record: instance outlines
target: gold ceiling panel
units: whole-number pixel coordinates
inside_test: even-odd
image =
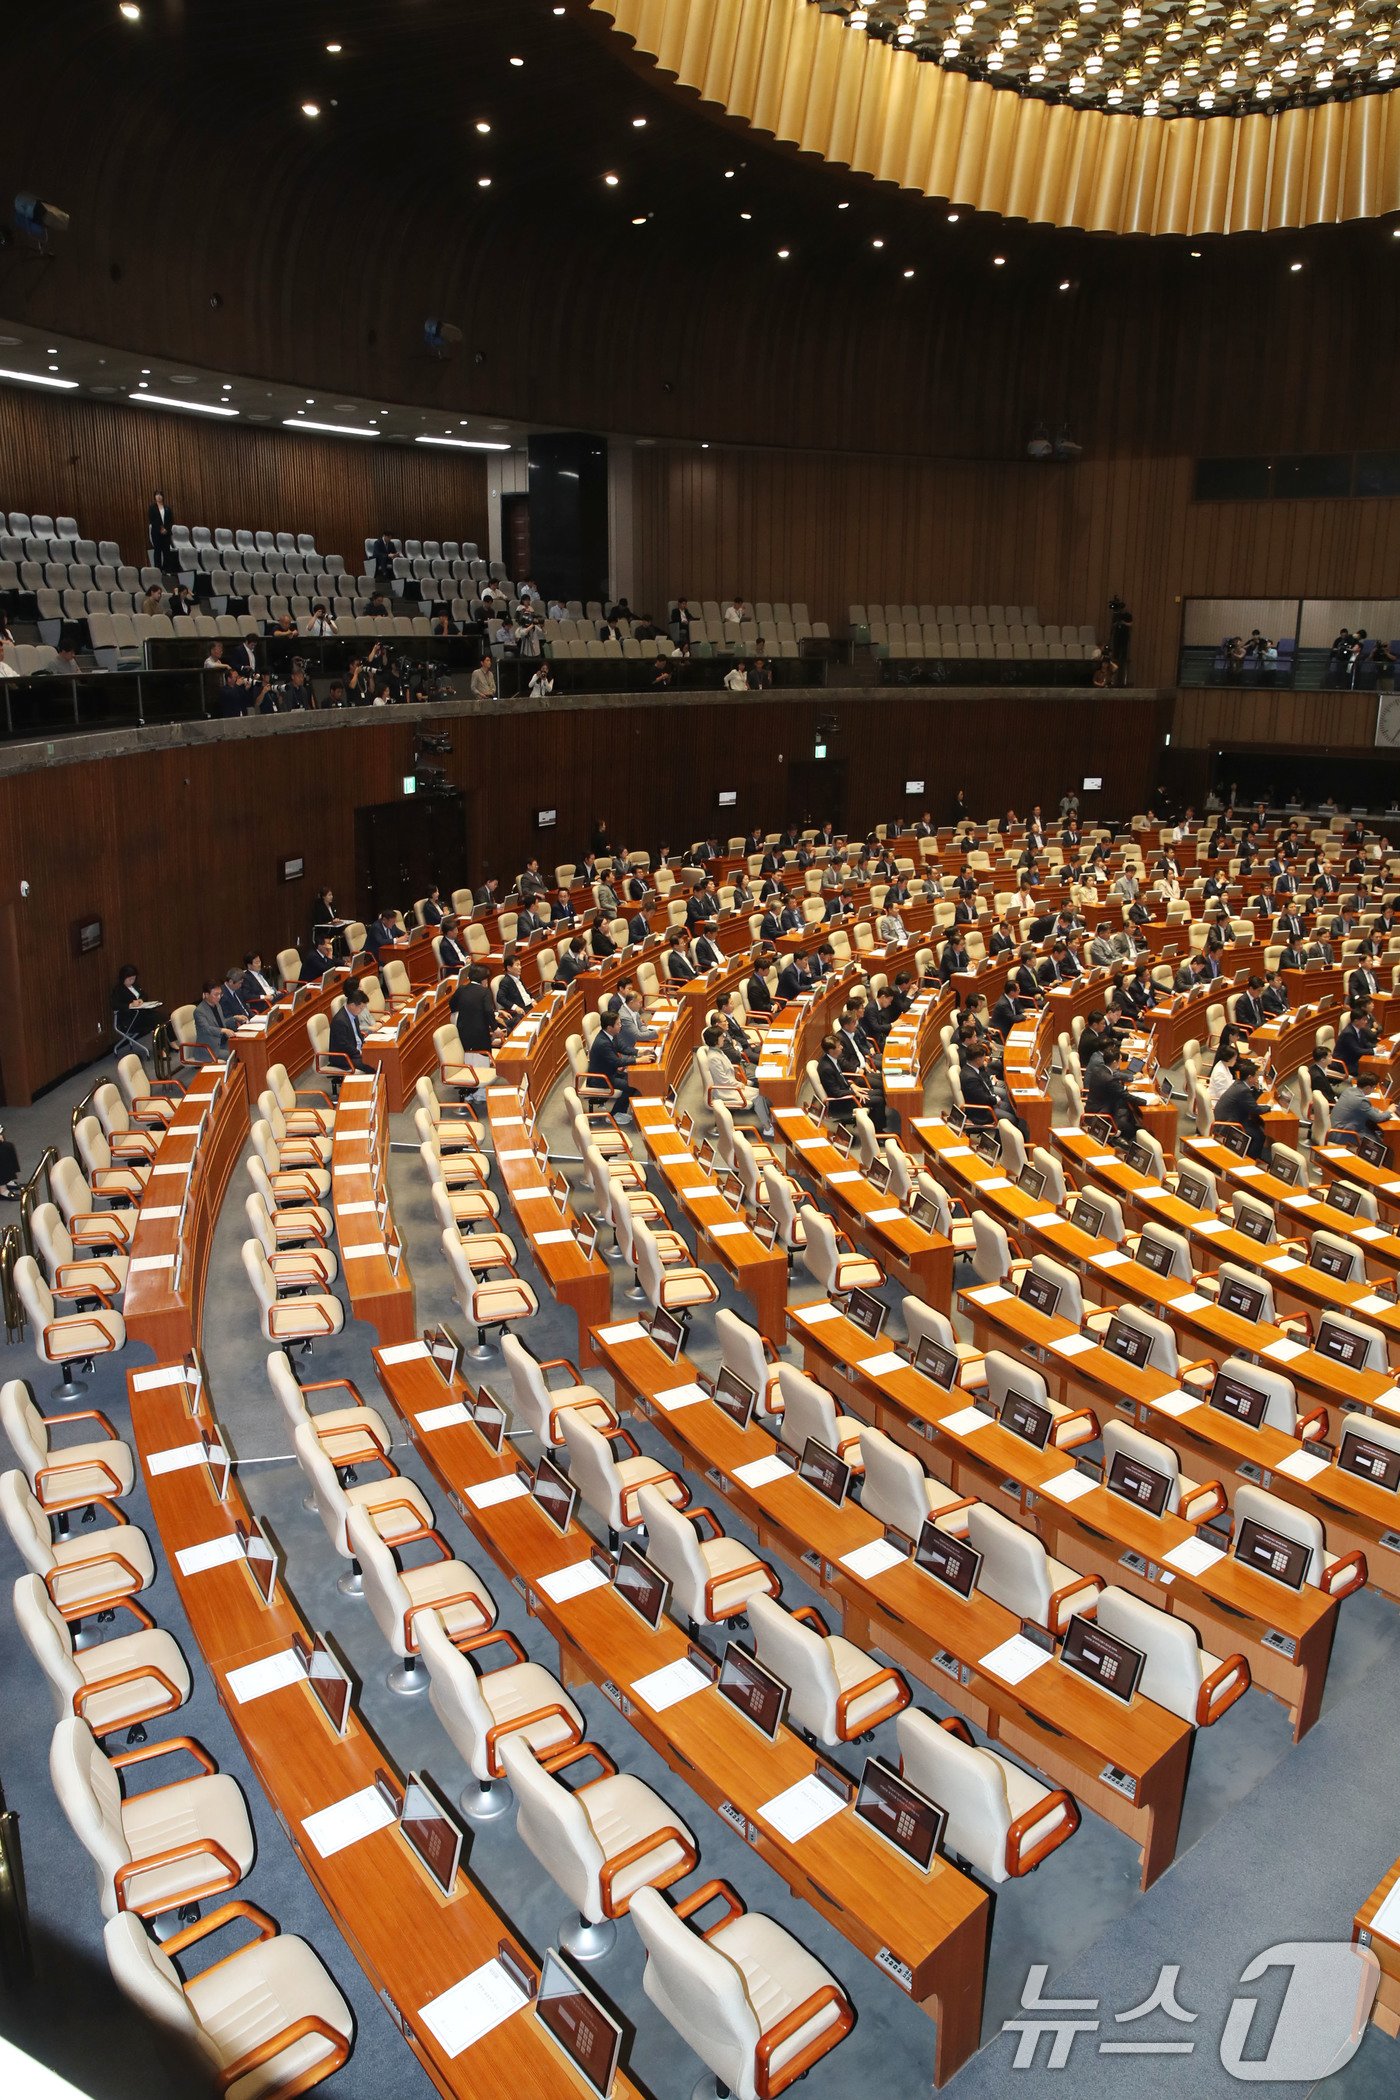
[[[1040,223],[1115,233],[1202,234],[1276,230],[1400,211],[1400,100],[1389,92],[1244,114],[1179,115],[1135,114],[1017,93],[848,28],[844,19],[804,0],[589,0],[590,5],[682,85],[783,142],[855,171],[958,206]]]

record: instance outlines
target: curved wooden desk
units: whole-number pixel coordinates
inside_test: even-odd
[[[953,1260],[953,1242],[917,1223],[910,1215],[866,1179],[854,1151],[849,1161],[809,1116],[796,1108],[775,1111],[774,1120],[797,1176],[815,1185],[850,1238],[865,1249],[900,1286],[946,1313],[950,1309]]]
[[[352,1317],[372,1324],[383,1343],[407,1340],[417,1331],[412,1281],[393,1222],[386,1179],[387,1112],[383,1106],[384,1081],[375,1074],[352,1073],[342,1082],[337,1103],[331,1154],[332,1197],[342,1273]]]
[[[174,1359],[199,1346],[202,1333],[204,1284],[217,1215],[249,1130],[248,1096],[244,1068],[231,1059],[228,1064],[198,1069],[173,1118],[161,1134],[135,1220],[123,1310],[129,1337],[150,1347],[160,1360]]]
[[[487,1090],[487,1110],[497,1169],[520,1230],[555,1299],[573,1309],[577,1320],[579,1364],[594,1363],[590,1329],[607,1318],[611,1303],[612,1282],[608,1264],[598,1253],[586,1257],[574,1233],[571,1212],[552,1190],[546,1167],[530,1141],[521,1093],[512,1086],[496,1085]]]

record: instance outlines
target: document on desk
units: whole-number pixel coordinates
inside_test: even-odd
[[[572,1242],[575,1236],[569,1228],[550,1229],[533,1235],[533,1245],[542,1246]]]
[[[1052,1340],[1049,1345],[1058,1355],[1068,1358],[1076,1357],[1099,1346],[1093,1335],[1074,1334]]]
[[[860,1169],[845,1169],[830,1174],[826,1177],[830,1185],[843,1185],[853,1183],[863,1179],[863,1175]]]
[[[1287,1273],[1298,1270],[1306,1265],[1296,1256],[1282,1255],[1267,1259],[1263,1264],[1271,1273]]]
[[[1028,1228],[1042,1230],[1063,1224],[1065,1221],[1058,1212],[1052,1210],[1027,1217],[1024,1222]],[[991,1185],[984,1183],[983,1188]]]
[[[977,1184],[979,1189],[983,1191],[995,1191],[1012,1186],[1010,1178],[1004,1175],[995,1175],[982,1180]]]
[[[1220,1235],[1231,1229],[1227,1221],[1216,1218],[1212,1218],[1193,1223],[1190,1229],[1201,1236],[1212,1237]]]
[[[829,1145],[830,1140],[824,1136],[810,1136],[796,1140],[796,1149],[801,1152],[806,1153],[822,1150]]]
[[[657,1164],[665,1166],[691,1165],[695,1164],[693,1154],[685,1150],[677,1150],[657,1155]]]
[[[338,1206],[338,1216],[345,1217],[369,1214],[375,1212],[378,1206],[373,1199],[354,1202]]]
[[[818,1324],[841,1317],[840,1309],[823,1300],[809,1304],[791,1307],[793,1315],[799,1318],[807,1325]]]
[[[989,1305],[1008,1301],[1015,1295],[998,1284],[966,1291],[962,1294],[972,1302],[979,1305]]]
[[[160,1255],[138,1257],[129,1261],[129,1274],[160,1271],[174,1268],[175,1256],[172,1252]]]
[[[597,1588],[606,1586],[608,1579],[591,1560],[583,1560],[553,1573],[537,1578],[537,1585],[554,1603],[563,1603]]]
[[[1167,1306],[1168,1312],[1195,1313],[1213,1302],[1204,1295],[1194,1292],[1188,1292],[1170,1301]]]
[[[756,1815],[789,1843],[796,1843],[842,1812],[846,1803],[812,1773],[758,1808]]]
[[[229,1671],[226,1680],[227,1687],[240,1705],[301,1680],[306,1673],[296,1652],[289,1648],[255,1662]]]
[[[616,1344],[626,1341],[646,1339],[646,1331],[640,1322],[632,1321],[598,1329],[599,1338],[608,1344]]]
[[[1040,1491],[1065,1504],[1073,1503],[1094,1490],[1098,1483],[1076,1468],[1072,1467],[1042,1482]]]
[[[882,1224],[896,1221],[904,1217],[905,1213],[897,1206],[874,1209],[865,1214],[865,1223],[870,1224]]]
[[[1387,1895],[1377,1909],[1371,1923],[1371,1929],[1400,1945],[1400,1882]]]
[[[420,1431],[430,1432],[450,1426],[460,1426],[469,1422],[471,1417],[465,1405],[459,1402],[451,1402],[417,1413],[414,1419]]]
[[[1182,1541],[1163,1556],[1165,1563],[1190,1576],[1200,1576],[1225,1557],[1224,1550],[1209,1544],[1197,1535]]]
[[[394,1823],[394,1813],[377,1788],[373,1784],[302,1819],[303,1829],[321,1858],[330,1857],[358,1841]]]
[[[686,1658],[681,1658],[634,1681],[629,1689],[653,1711],[659,1713],[709,1687],[712,1680]]]
[[[445,2053],[454,2059],[530,2001],[497,1959],[492,1959],[420,2009],[418,2016]]]
[[[147,1470],[154,1476],[192,1468],[205,1462],[206,1452],[203,1444],[198,1441],[181,1446],[171,1448],[146,1456]]]
[[[1132,1198],[1160,1198],[1165,1196],[1167,1192],[1162,1185],[1149,1182],[1145,1182],[1134,1188],[1131,1192]]]
[[[1155,1409],[1174,1419],[1179,1419],[1202,1405],[1202,1398],[1182,1389],[1177,1389],[1152,1399],[1149,1404]]]
[[[782,1479],[793,1478],[791,1469],[777,1455],[770,1455],[734,1468],[734,1479],[752,1491]]]
[[[872,1376],[883,1376],[909,1367],[903,1357],[893,1350],[888,1350],[858,1361],[857,1369]]]
[[[179,1205],[143,1208],[140,1214],[142,1222],[165,1221],[178,1218],[182,1213]]]
[[[132,1381],[135,1390],[146,1391],[184,1384],[188,1375],[183,1365],[167,1365],[159,1368],[136,1372]]]
[[[1131,1257],[1121,1250],[1113,1249],[1090,1256],[1091,1264],[1101,1269],[1111,1269],[1129,1262]]]
[[[670,1413],[702,1401],[710,1397],[700,1385],[692,1381],[675,1387],[659,1390],[653,1396],[657,1405],[665,1412]]]
[[[176,1555],[177,1564],[182,1574],[191,1575],[243,1559],[245,1553],[237,1534],[230,1533],[221,1537],[179,1550]]]
[[[870,1580],[904,1562],[906,1556],[889,1541],[879,1538],[840,1556],[840,1564],[862,1580]]]
[[[966,1406],[959,1410],[942,1418],[937,1425],[940,1429],[945,1429],[957,1436],[963,1437],[995,1425],[995,1418],[986,1414],[975,1406]]]
[[[747,1233],[751,1230],[746,1220],[740,1220],[720,1222],[706,1227],[710,1239],[719,1239]]]
[[[1327,1469],[1330,1460],[1303,1449],[1291,1454],[1274,1468],[1275,1472],[1301,1482],[1308,1482]]]
[[[381,1349],[379,1353],[383,1363],[387,1365],[395,1365],[405,1362],[430,1357],[427,1345],[420,1340],[408,1343],[395,1345]]]
[[[1267,1345],[1260,1351],[1261,1355],[1273,1361],[1287,1363],[1306,1353],[1306,1346],[1285,1336]]]
[[[528,1485],[512,1472],[506,1476],[475,1484],[466,1489],[467,1500],[478,1508],[487,1508],[515,1499],[526,1497],[529,1493]]]
[[[1396,1310],[1391,1301],[1375,1293],[1368,1293],[1352,1302],[1349,1310],[1354,1313],[1372,1314]]]
[[[980,1659],[977,1667],[988,1672],[1012,1687],[1023,1681],[1051,1659],[1048,1653],[1023,1635],[1016,1634]]]

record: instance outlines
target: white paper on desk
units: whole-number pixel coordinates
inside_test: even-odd
[[[967,1291],[963,1294],[973,1302],[979,1305],[989,1305],[1010,1300],[1015,1295],[998,1284]]]
[[[985,1191],[993,1191],[1012,1186],[1010,1178],[1004,1175],[995,1175],[984,1179],[978,1183],[979,1189]]]
[[[220,1539],[206,1539],[202,1546],[187,1546],[174,1557],[182,1575],[203,1575],[205,1568],[221,1568],[229,1561],[243,1559],[243,1547],[239,1544],[237,1532],[229,1531]]]
[[[758,1808],[757,1815],[790,1844],[799,1841],[842,1812],[846,1803],[812,1773]]]
[[[1225,1557],[1223,1550],[1208,1543],[1197,1535],[1183,1540],[1163,1556],[1165,1562],[1187,1575],[1196,1576],[1203,1574]]]
[[[165,1366],[157,1369],[150,1369],[134,1373],[132,1382],[135,1390],[145,1391],[183,1384],[187,1378],[184,1366]]]
[[[1233,1169],[1234,1178],[1256,1178],[1262,1176],[1265,1171],[1264,1167],[1256,1163],[1240,1164]]]
[[[657,1391],[653,1396],[656,1403],[662,1410],[668,1413],[705,1400],[710,1397],[700,1385],[692,1381],[678,1386]]]
[[[1304,1345],[1285,1337],[1266,1345],[1260,1352],[1262,1356],[1277,1362],[1287,1363],[1307,1352]]]
[[[1122,1250],[1112,1249],[1089,1257],[1092,1264],[1103,1269],[1109,1269],[1126,1264],[1132,1258]]]
[[[364,1175],[369,1171],[370,1163],[367,1156],[363,1159],[348,1163],[344,1162],[337,1164],[332,1167],[333,1178],[344,1178],[357,1175]]]
[[[546,1186],[523,1188],[512,1192],[512,1200],[517,1206],[526,1202],[536,1200],[554,1200],[552,1193]]]
[[[1392,1194],[1400,1194],[1400,1179],[1391,1179],[1381,1183],[1380,1187],[1384,1192]]]
[[[341,1257],[343,1261],[386,1255],[386,1248],[384,1242],[379,1240],[358,1245],[341,1246]]]
[[[198,1441],[179,1447],[175,1447],[148,1455],[146,1462],[148,1471],[154,1476],[192,1468],[205,1462],[206,1456],[204,1445]]]
[[[1301,1268],[1305,1266],[1302,1260],[1296,1257],[1288,1255],[1282,1255],[1267,1260],[1263,1265],[1272,1272],[1287,1273]]]
[[[418,2016],[445,2053],[454,2059],[493,2029],[530,2002],[499,1962],[494,1958],[421,2008]]]
[[[776,1079],[784,1077],[784,1069],[781,1065],[761,1064],[756,1067],[756,1076],[760,1081],[766,1079]]]
[[[694,1164],[694,1158],[692,1153],[682,1150],[658,1155],[657,1164],[664,1166],[669,1166],[687,1164]]]
[[[702,1183],[677,1191],[684,1200],[698,1199],[710,1199],[718,1196],[718,1189],[714,1185]]]
[[[569,1228],[547,1230],[533,1235],[533,1245],[542,1246],[572,1242],[575,1236]]]
[[[795,1029],[774,1029],[770,1028],[766,1033],[766,1040],[773,1043],[791,1043],[795,1036]]]
[[[839,1557],[840,1563],[862,1580],[870,1580],[902,1563],[906,1557],[892,1543],[880,1537]]]
[[[646,1330],[638,1321],[630,1321],[607,1327],[598,1329],[599,1338],[608,1344],[613,1344],[646,1338]]]
[[[826,1178],[831,1185],[840,1185],[856,1182],[864,1178],[860,1169],[845,1169],[828,1175]]]
[[[503,1151],[498,1151],[497,1156],[498,1160],[503,1163],[528,1159],[534,1156],[529,1146],[522,1148],[510,1149]]]
[[[959,1436],[966,1436],[994,1425],[994,1419],[975,1406],[967,1406],[941,1419],[937,1426]]]
[[[337,1206],[339,1216],[346,1217],[374,1213],[377,1209],[377,1204],[372,1200],[363,1200]]]
[[[971,1157],[974,1149],[969,1145],[960,1144],[953,1146],[942,1148],[941,1156],[946,1159],[966,1157]]]
[[[365,1838],[373,1836],[376,1830],[386,1830],[394,1820],[394,1812],[376,1786],[361,1787],[359,1794],[347,1794],[343,1801],[332,1801],[328,1808],[318,1808],[313,1815],[301,1817],[301,1826],[324,1860]]]
[[[741,1219],[736,1221],[727,1221],[707,1226],[706,1231],[711,1240],[735,1236],[747,1233],[750,1229],[746,1221]]]
[[[1227,1221],[1216,1218],[1211,1218],[1193,1224],[1190,1229],[1201,1236],[1213,1237],[1232,1229]]]
[[[562,1603],[600,1587],[606,1586],[608,1578],[588,1559],[536,1579],[537,1585],[554,1603]]]
[[[874,1376],[882,1376],[908,1367],[903,1357],[893,1350],[887,1350],[858,1361],[857,1369]]]
[[[1092,1336],[1075,1334],[1050,1341],[1049,1346],[1060,1356],[1068,1358],[1076,1357],[1098,1346],[1096,1339]]]
[[[1073,1467],[1041,1483],[1039,1491],[1049,1495],[1062,1503],[1071,1504],[1090,1492],[1099,1484],[1089,1476]]]
[[[801,1152],[811,1152],[825,1148],[830,1142],[825,1136],[812,1136],[796,1140],[796,1149]]]
[[[379,1353],[384,1364],[393,1365],[430,1356],[427,1345],[421,1341],[395,1345],[381,1349]]]
[[[129,1263],[129,1273],[135,1273],[173,1269],[176,1255],[172,1252],[154,1256],[143,1256],[132,1259]]]
[[[465,1405],[459,1402],[451,1402],[418,1413],[414,1418],[419,1429],[428,1432],[451,1426],[458,1426],[469,1422],[471,1417]]]
[[[755,1490],[779,1480],[794,1477],[789,1467],[774,1454],[743,1464],[734,1470],[734,1478],[750,1490]]]
[[[1174,1419],[1180,1419],[1203,1404],[1200,1398],[1181,1389],[1156,1397],[1149,1403],[1152,1407]]]
[[[1131,1195],[1134,1199],[1141,1198],[1162,1198],[1168,1193],[1163,1185],[1147,1182],[1138,1185],[1132,1189]]]
[[[1291,1196],[1286,1200],[1289,1208],[1306,1211],[1320,1207],[1320,1199],[1309,1195],[1302,1194]]]
[[[1354,1228],[1353,1236],[1364,1241],[1374,1241],[1386,1238],[1390,1236],[1383,1227],[1367,1222]]]
[[[1400,1943],[1400,1882],[1388,1894],[1377,1909],[1371,1923],[1371,1930],[1379,1932],[1390,1940]]]
[[[795,1316],[800,1318],[808,1325],[817,1324],[841,1317],[840,1309],[827,1302],[819,1302],[811,1304],[793,1307],[792,1311]]]
[[[1049,1211],[1029,1216],[1024,1222],[1029,1228],[1042,1229],[1059,1225],[1065,1222],[1057,1211]],[[993,1185],[988,1183],[982,1183],[983,1188]]]
[[[1183,1312],[1190,1313],[1198,1311],[1213,1302],[1203,1295],[1195,1292],[1188,1292],[1170,1301],[1167,1310],[1171,1312]]]
[[[372,1103],[363,1101],[342,1102],[338,1112],[338,1125],[343,1129],[350,1118],[368,1118],[372,1110]],[[347,1133],[358,1136],[364,1133]]]
[[[667,1121],[648,1121],[644,1127],[650,1134],[675,1136],[679,1135],[678,1128],[674,1123]]]
[[[230,1671],[225,1682],[239,1704],[245,1703],[298,1681],[306,1675],[296,1651],[289,1648],[255,1662]]]
[[[529,1495],[528,1485],[513,1473],[503,1477],[479,1483],[466,1489],[466,1499],[478,1508],[487,1508]]]
[[[1107,1166],[1118,1166],[1122,1163],[1115,1154],[1102,1154],[1090,1156],[1085,1163],[1092,1168],[1099,1168]]]
[[[988,1671],[1005,1683],[1013,1686],[1021,1682],[1050,1660],[1049,1654],[1024,1636],[1016,1634],[982,1657],[977,1665],[979,1669]]]
[[[181,1215],[180,1206],[161,1206],[153,1208],[143,1208],[140,1214],[143,1222],[177,1219]]]
[[[1293,1453],[1274,1468],[1275,1472],[1301,1482],[1309,1481],[1328,1468],[1330,1461],[1304,1449]]]
[[[709,1687],[712,1680],[686,1658],[680,1658],[633,1681],[630,1688],[652,1711],[659,1713]]]
[[[156,1163],[151,1170],[152,1176],[171,1176],[188,1177],[192,1171],[195,1162],[191,1160],[177,1163]]]
[[[1348,1309],[1350,1312],[1373,1314],[1395,1309],[1390,1301],[1373,1293],[1368,1293],[1353,1301]]]
[[[865,1224],[879,1224],[897,1221],[905,1215],[898,1206],[892,1206],[872,1210],[865,1214]]]

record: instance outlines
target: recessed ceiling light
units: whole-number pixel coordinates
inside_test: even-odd
[[[492,186],[492,178],[489,176],[482,176],[478,178],[478,186],[484,189]]]
[[[633,128],[646,128],[647,120],[645,117],[634,117],[632,121]]]
[[[490,122],[486,120],[478,120],[475,127],[476,131],[483,136],[490,134],[492,128]]]
[[[315,405],[315,397],[305,397],[305,405],[310,406]]]
[[[872,239],[872,247],[878,250],[883,249],[885,244],[883,238],[877,237]]]
[[[842,201],[837,204],[837,209],[841,211],[849,209],[849,201]]]
[[[1201,259],[1202,255],[1202,251],[1192,250],[1190,254],[1191,259]]]
[[[525,63],[524,58],[520,56],[510,56],[509,63],[512,67],[519,68],[523,67]]]
[[[48,371],[52,373],[58,371],[58,365],[56,363],[48,365]]]
[[[142,388],[128,398],[143,405],[156,405],[223,418],[236,418],[239,414],[238,410],[227,404],[211,404],[188,399],[158,395]]]
[[[1304,264],[1300,261],[1295,261],[1290,264],[1290,271],[1293,273],[1301,272]]]
[[[605,184],[610,187],[614,187],[618,186],[620,178],[614,173],[609,172],[605,174],[604,179]]]
[[[118,11],[128,22],[134,22],[140,19],[141,11],[139,5],[135,4],[135,0],[122,0]]]
[[[724,179],[733,179],[735,174],[735,169],[728,169],[724,171]]]
[[[740,215],[741,221],[752,221],[752,213],[747,211],[742,211]]]
[[[317,118],[320,113],[320,105],[313,101],[304,101],[301,105],[302,113],[309,118]]]
[[[788,259],[790,255],[790,250],[786,247],[778,249],[777,254],[779,259]]]
[[[1400,239],[1400,227],[1396,227],[1392,229],[1392,238]]]
[[[1004,266],[1006,259],[1002,256],[993,256],[992,261],[994,266]]]
[[[958,222],[960,214],[956,212],[949,212],[947,215],[947,223],[953,224]]]
[[[640,226],[646,224],[646,215],[633,216],[631,223],[635,226]]]
[[[342,51],[343,47],[341,43],[337,42],[328,42],[325,47],[326,51],[332,55],[339,55]]]
[[[149,377],[151,368],[141,368],[141,375],[144,377]]]
[[[370,427],[331,424],[303,418],[305,413],[300,411],[296,417],[284,420],[284,426],[304,431],[308,430],[337,435],[351,435],[363,437],[377,437],[380,432]]]
[[[1061,280],[1059,284],[1059,291],[1066,292],[1071,289],[1071,280]]]
[[[903,277],[906,279],[911,279],[916,275],[913,268],[908,268],[903,271]]]
[[[46,354],[50,356],[55,356],[59,355],[58,346],[47,346]]]
[[[701,441],[701,449],[709,449],[709,441]]]

